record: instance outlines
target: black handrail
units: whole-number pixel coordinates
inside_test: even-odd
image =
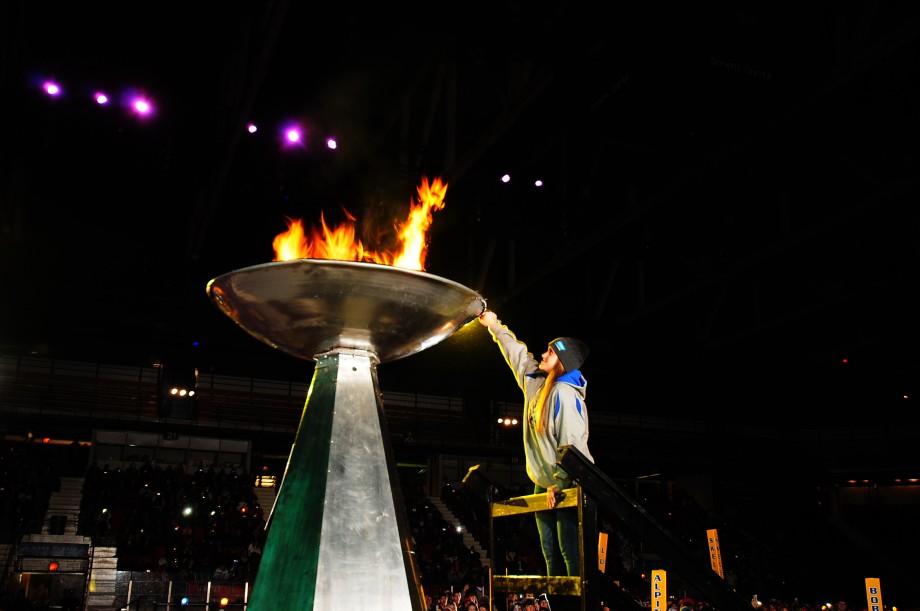
[[[636,501],[574,447],[566,446],[563,450],[559,463],[562,467],[604,510],[620,519],[626,527],[658,553],[683,580],[697,589],[706,596],[713,606],[723,611],[750,611],[750,606],[715,573],[700,566],[698,559],[677,539]]]

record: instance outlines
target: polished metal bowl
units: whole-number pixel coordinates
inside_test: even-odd
[[[478,293],[456,282],[428,273],[371,263],[315,259],[300,259],[252,266],[227,273],[211,280],[207,286],[208,295],[224,313],[251,335],[273,347],[300,358],[312,360],[318,355],[338,349],[356,349],[374,353],[381,363],[408,356],[438,343],[484,311],[486,303]]]

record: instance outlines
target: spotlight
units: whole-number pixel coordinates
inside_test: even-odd
[[[326,144],[329,149],[333,150],[337,149],[337,142],[335,138],[330,137],[326,139]]]
[[[542,180],[538,179],[534,182],[535,187],[542,187],[544,184]]]
[[[95,102],[99,105],[107,105],[109,102],[109,97],[105,93],[101,92],[96,92],[94,95]]]
[[[48,570],[51,572],[57,572],[60,567],[59,563],[56,561],[50,561],[48,565]]]
[[[253,123],[248,123],[247,128],[248,133],[253,134],[257,132],[258,131],[258,127]]]
[[[45,81],[42,86],[42,87],[46,94],[50,96],[55,97],[59,96],[62,92],[60,85],[52,81]]]
[[[509,174],[505,174],[501,176],[501,182],[505,183],[509,183],[511,179],[511,178]]]
[[[193,510],[191,506],[185,506],[182,511],[182,515],[186,517],[190,516],[192,514]]]
[[[502,418],[498,418],[498,421],[497,419],[498,424],[502,424],[503,423],[503,419]]]
[[[287,147],[302,145],[303,137],[303,129],[298,125],[293,124],[286,126],[283,130],[283,141]]]
[[[461,533],[462,531],[462,526],[458,525],[457,527],[456,525],[456,531],[457,533]]]
[[[159,417],[164,418],[174,418],[193,419],[197,417],[197,394],[198,372],[189,355],[182,354],[169,358],[158,371],[159,385]]]
[[[138,115],[142,117],[146,117],[151,115],[153,111],[153,106],[151,101],[143,97],[135,97],[131,102],[131,109]]]
[[[511,423],[512,425],[516,425],[518,424],[518,420],[516,419],[512,419]]]
[[[220,600],[220,606],[222,607],[226,607],[229,603],[229,599],[226,597],[222,597]]]
[[[188,606],[190,601],[190,600],[187,596],[181,598],[180,603],[181,606]]]

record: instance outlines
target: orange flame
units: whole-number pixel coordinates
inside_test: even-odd
[[[288,219],[288,230],[277,235],[272,242],[276,261],[285,261],[303,258],[317,258],[378,263],[416,270],[423,270],[428,247],[427,234],[432,222],[432,211],[443,209],[447,186],[440,178],[435,178],[430,186],[427,178],[423,178],[418,190],[418,202],[410,202],[410,210],[407,219],[395,226],[399,248],[378,252],[368,248],[356,237],[356,218],[346,211],[347,220],[330,229],[321,213],[320,220],[321,228],[311,228],[309,237],[305,232],[302,219]]]

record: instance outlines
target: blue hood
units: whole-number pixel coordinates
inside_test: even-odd
[[[556,380],[559,382],[563,382],[579,388],[584,386],[586,382],[578,368],[565,373]]]

